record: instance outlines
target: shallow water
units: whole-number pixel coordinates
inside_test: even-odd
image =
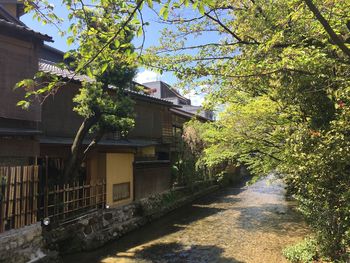
[[[109,244],[98,250],[64,257],[64,262],[136,263],[147,263],[151,262],[162,263],[174,263],[191,262],[195,263],[230,262],[287,262],[283,257],[281,252],[284,247],[300,240],[308,233],[308,229],[299,214],[294,211],[294,203],[286,200],[284,196],[285,191],[281,182],[275,181],[271,183],[267,178],[250,186],[236,187],[229,187],[211,194],[175,211],[160,219]]]

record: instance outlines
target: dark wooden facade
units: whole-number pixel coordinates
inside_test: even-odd
[[[151,194],[156,193],[162,192],[169,189],[170,184],[171,186],[170,167],[170,161],[156,161],[154,162],[138,162],[134,164],[134,184],[135,190],[134,188],[135,199],[140,199],[146,197]]]
[[[24,98],[25,90],[21,89],[14,90],[15,84],[20,81],[27,78],[33,78],[34,74],[38,71],[38,51],[43,44],[43,40],[51,40],[48,36],[40,34],[30,30],[22,25],[19,21],[12,17],[0,5],[0,45],[0,137],[0,164],[7,164],[12,162],[17,165],[26,165],[32,163],[35,157],[39,155],[39,143],[36,136],[39,133],[38,126],[41,119],[41,109],[39,103],[32,103],[28,110],[25,110],[15,105]]]

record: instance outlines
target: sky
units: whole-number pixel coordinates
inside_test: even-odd
[[[72,48],[67,45],[65,38],[59,35],[59,31],[54,25],[44,25],[33,19],[32,14],[26,14],[20,18],[27,26],[35,30],[53,37],[54,43],[45,43],[55,48],[63,51],[67,51]],[[150,25],[145,28],[146,34],[144,47],[146,48],[158,44],[161,30],[163,29],[165,25],[157,22],[157,16],[153,11],[148,8],[144,8],[143,13],[144,21],[149,23]],[[165,72],[161,75],[158,73],[148,69],[143,68],[139,68],[138,73],[135,78],[135,81],[142,83],[159,80],[161,80],[171,85],[176,85],[177,78],[170,72]],[[49,2],[55,6],[55,11],[58,16],[64,19],[64,21],[61,25],[62,29],[66,29],[69,25],[67,17],[67,10],[65,6],[62,6],[60,0],[53,0]],[[191,92],[185,96],[191,99],[193,105],[200,105],[204,98],[204,94],[195,94],[195,92]],[[141,43],[141,39],[135,39],[135,46]],[[190,40],[189,44],[195,44],[198,39]]]

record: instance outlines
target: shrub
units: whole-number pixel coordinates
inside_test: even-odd
[[[283,255],[290,261],[294,263],[304,262],[302,263],[312,262],[317,259],[318,255],[317,250],[317,243],[315,239],[308,237],[310,238],[305,238],[303,241],[296,244],[288,247],[283,250]]]

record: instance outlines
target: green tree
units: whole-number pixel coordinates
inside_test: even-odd
[[[229,160],[233,159],[245,164],[258,176],[274,171],[284,177],[298,200],[300,209],[315,229],[323,255],[333,260],[345,260],[350,245],[349,240],[350,225],[349,220],[350,203],[349,188],[350,168],[349,139],[349,117],[350,63],[349,40],[350,2],[343,0],[316,1],[286,0],[269,1],[259,0],[223,0],[208,5],[196,16],[186,16],[186,12],[179,11],[170,16],[166,22],[178,25],[176,30],[165,29],[159,46],[151,48],[144,57],[145,64],[160,70],[174,71],[183,87],[197,85],[209,94],[207,98],[207,106],[212,107],[219,105],[224,106],[224,110],[219,119],[205,135],[206,146],[204,157],[208,164],[214,164],[225,159]],[[216,32],[220,39],[216,41],[205,36],[209,32]],[[189,44],[186,39],[192,40],[197,38],[200,45]]]
[[[71,156],[67,163],[65,171],[65,180],[75,177],[77,170],[88,153],[98,142],[107,131],[119,130],[125,134],[133,125],[131,100],[126,96],[124,89],[129,86],[134,75],[137,64],[137,53],[131,42],[132,38],[143,34],[145,25],[141,11],[145,4],[152,8],[154,3],[162,4],[159,13],[166,19],[172,6],[188,5],[192,4],[198,9],[202,9],[209,0],[203,1],[167,1],[163,3],[159,0],[136,0],[132,1],[116,0],[85,1],[81,0],[62,0],[61,4],[67,7],[67,14],[70,24],[67,30],[62,29],[60,23],[64,20],[55,13],[55,7],[47,1],[24,0],[25,10],[33,13],[33,17],[44,24],[53,24],[60,32],[62,37],[66,37],[69,45],[75,44],[79,48],[67,52],[65,58],[72,63],[62,63],[58,65],[64,69],[73,70],[75,76],[83,73],[88,75],[92,81],[85,82],[74,100],[77,105],[74,110],[84,118],[71,147]],[[42,102],[49,96],[59,91],[59,88],[68,82],[64,79],[39,73],[34,79],[24,80],[18,83],[17,87],[25,87],[28,91],[25,100],[19,101],[18,106],[28,107],[33,100],[39,98]],[[91,143],[86,148],[82,143],[89,134],[92,134]],[[114,90],[109,89],[109,85],[115,85]]]
[[[129,87],[135,74],[136,66],[134,47],[131,43],[134,34],[134,28],[126,26],[125,19],[132,19],[132,12],[136,13],[137,7],[130,11],[120,15],[120,9],[109,9],[97,6],[90,7],[81,2],[80,6],[70,1],[64,1],[70,11],[69,16],[72,22],[69,31],[71,35],[66,39],[69,44],[75,42],[78,48],[70,51],[65,55],[66,63],[62,63],[57,66],[74,72],[75,75],[84,74],[89,76],[90,80],[83,81],[82,85],[74,99],[76,105],[74,109],[83,119],[74,139],[71,149],[71,155],[65,164],[64,181],[74,180],[81,165],[90,151],[96,146],[105,133],[119,131],[124,135],[134,126],[132,101],[125,92],[125,88]],[[27,93],[27,100],[18,103],[25,106],[40,95],[43,101],[49,96],[59,91],[60,87],[70,82],[61,78],[38,73],[34,80],[24,80],[17,86],[28,86],[28,82],[37,82],[35,86],[40,87]],[[88,137],[91,142],[87,146],[83,143]],[[55,18],[54,15],[48,14],[44,17]],[[117,33],[123,28],[123,33]],[[42,82],[43,77],[48,81]],[[48,83],[43,87],[42,83]]]
[[[206,165],[202,162],[202,158],[204,149],[203,133],[207,125],[195,119],[192,119],[184,124],[182,133],[180,138],[177,138],[177,151],[175,163],[176,175],[176,181],[181,185],[192,185],[196,181],[203,181],[209,179],[208,173]]]

